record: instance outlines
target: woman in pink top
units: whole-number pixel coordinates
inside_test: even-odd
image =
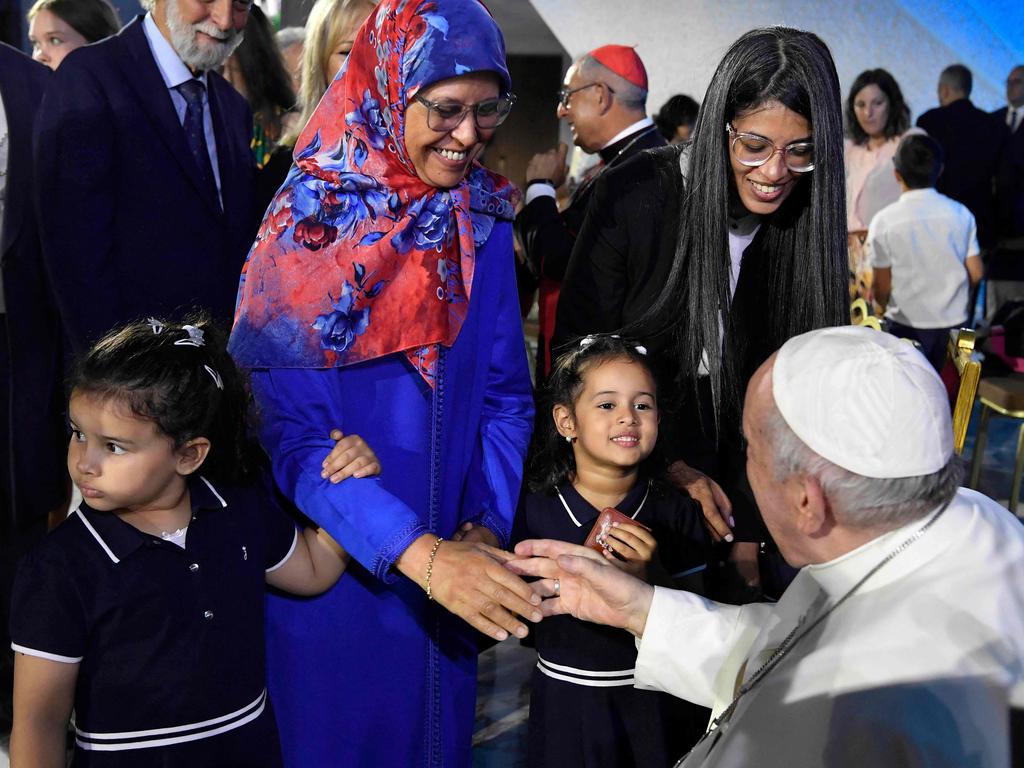
[[[896,201],[901,192],[892,171],[892,159],[900,139],[910,126],[910,113],[896,80],[884,68],[863,71],[855,80],[846,101],[845,109],[848,137],[845,141],[846,195],[852,299],[858,295],[870,300],[871,286],[870,267],[865,263],[863,245],[871,218],[884,207]]]

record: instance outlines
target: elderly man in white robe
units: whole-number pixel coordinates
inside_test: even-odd
[[[803,568],[777,604],[722,605],[686,592],[654,587],[633,579],[589,550],[556,541],[522,541],[511,568],[535,577],[546,615],[562,613],[627,629],[637,637],[636,687],[662,690],[713,709],[709,732],[679,764],[686,767],[781,766],[800,768],[847,766],[1011,766],[1011,715],[1016,724],[1024,703],[1024,529],[1018,520],[985,496],[958,486],[962,475],[954,451],[946,391],[926,359],[909,344],[867,328],[822,329],[794,338],[760,368],[748,387],[744,412],[748,476],[768,528],[789,564]]]

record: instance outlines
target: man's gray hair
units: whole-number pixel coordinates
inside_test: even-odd
[[[646,108],[647,91],[635,85],[613,71],[591,56],[587,55],[581,58],[579,62],[579,70],[583,78],[588,82],[600,82],[605,84],[614,91],[613,98],[618,100],[624,106],[630,109],[644,112]]]
[[[278,46],[279,50],[284,51],[296,44],[304,43],[306,36],[306,31],[304,27],[294,26],[282,28],[275,35],[275,40]]]
[[[839,523],[852,528],[876,528],[893,529],[909,524],[948,502],[954,495],[961,484],[963,472],[960,458],[954,454],[946,465],[933,474],[898,478],[873,478],[851,472],[827,460],[806,445],[793,431],[774,404],[764,420],[766,436],[771,445],[774,463],[773,470],[776,481],[783,482],[794,474],[814,478],[822,490]]]

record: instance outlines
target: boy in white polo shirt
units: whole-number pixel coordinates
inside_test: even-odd
[[[903,191],[899,200],[879,212],[871,221],[865,246],[874,271],[874,297],[888,321],[891,334],[919,342],[925,355],[937,370],[943,367],[948,331],[965,323],[968,317],[969,289],[979,282],[983,273],[974,217],[965,206],[937,192],[933,187],[943,167],[943,151],[935,140],[924,134],[912,134],[902,138],[894,157],[895,175]]]

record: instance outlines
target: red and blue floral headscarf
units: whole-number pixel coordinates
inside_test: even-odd
[[[346,62],[296,142],[295,165],[268,209],[241,276],[234,328],[228,348],[239,364],[248,367],[330,368],[343,366],[403,351],[432,387],[439,345],[453,345],[465,318],[471,290],[476,248],[486,242],[496,219],[512,220],[517,192],[508,181],[474,163],[465,180],[451,190],[433,187],[419,179],[404,147],[404,110],[418,90],[438,81],[472,72],[495,72],[505,93],[511,93],[502,35],[489,13],[477,0],[384,0],[358,33]]]

